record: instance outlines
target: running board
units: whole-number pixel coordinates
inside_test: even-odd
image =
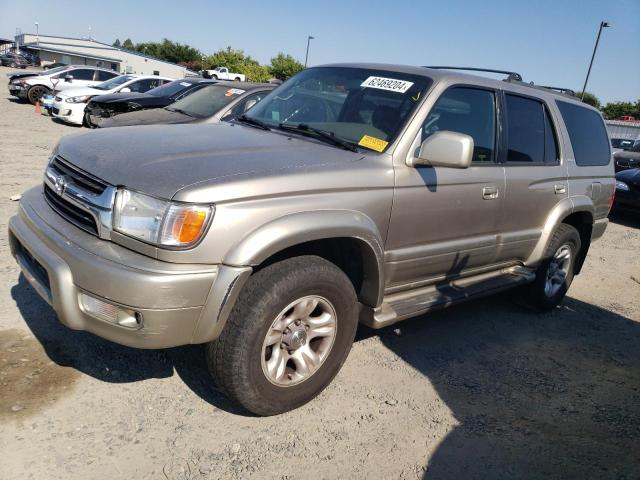
[[[374,329],[386,327],[399,321],[469,300],[485,296],[520,285],[532,282],[535,278],[535,270],[519,266],[459,279],[406,291],[386,295],[381,306],[375,309],[362,310],[360,322]]]

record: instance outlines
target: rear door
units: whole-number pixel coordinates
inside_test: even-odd
[[[508,92],[504,92],[503,98],[505,127],[504,132],[505,154],[502,160],[505,167],[506,187],[498,250],[498,259],[506,261],[524,262],[532,252],[540,237],[545,223],[550,213],[557,204],[568,197],[567,168],[563,153],[558,141],[561,137],[556,127],[560,121],[552,114],[553,108],[540,98]]]

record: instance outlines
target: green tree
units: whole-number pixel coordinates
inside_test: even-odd
[[[268,67],[259,64],[257,62],[253,63],[247,63],[242,66],[236,71],[245,75],[247,81],[258,82],[267,82],[271,78],[271,74]]]
[[[209,69],[217,67],[227,67],[232,72],[245,73],[241,70],[247,65],[260,65],[257,61],[253,59],[249,56],[244,54],[243,50],[238,50],[228,47],[226,49],[220,50],[207,57],[205,60],[205,69]]]
[[[615,119],[624,116],[632,116],[636,118],[640,118],[640,99],[635,102],[610,102],[605,105],[602,109],[603,114],[606,119]]]
[[[276,78],[284,81],[304,69],[303,65],[290,55],[281,52],[271,59],[271,63],[269,69],[272,75]]]
[[[116,39],[112,45],[112,46],[116,47],[120,47],[121,45],[121,43],[119,39],[117,37]]]
[[[122,47],[126,49],[133,50],[135,49],[134,45],[130,38],[128,38],[122,43]]]
[[[601,104],[598,98],[593,94],[589,92],[585,92],[582,101],[598,109],[602,108],[601,107]],[[581,94],[579,92],[578,95],[580,99]]]

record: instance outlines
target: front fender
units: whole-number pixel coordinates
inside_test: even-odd
[[[384,257],[381,236],[375,223],[367,216],[360,212],[351,210],[318,210],[314,211],[294,213],[280,217],[267,223],[248,233],[244,238],[225,254],[222,263],[231,266],[257,266],[273,255],[287,248],[307,242],[318,240],[336,238],[351,238],[359,240],[364,245],[364,279],[363,290],[366,294],[366,301],[377,307],[381,302],[384,289],[383,261]]]

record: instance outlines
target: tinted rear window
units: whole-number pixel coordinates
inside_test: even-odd
[[[600,115],[594,111],[580,106],[565,102],[557,101],[558,106],[568,131],[577,166],[598,166],[607,165],[610,161],[609,139],[604,124]]]

